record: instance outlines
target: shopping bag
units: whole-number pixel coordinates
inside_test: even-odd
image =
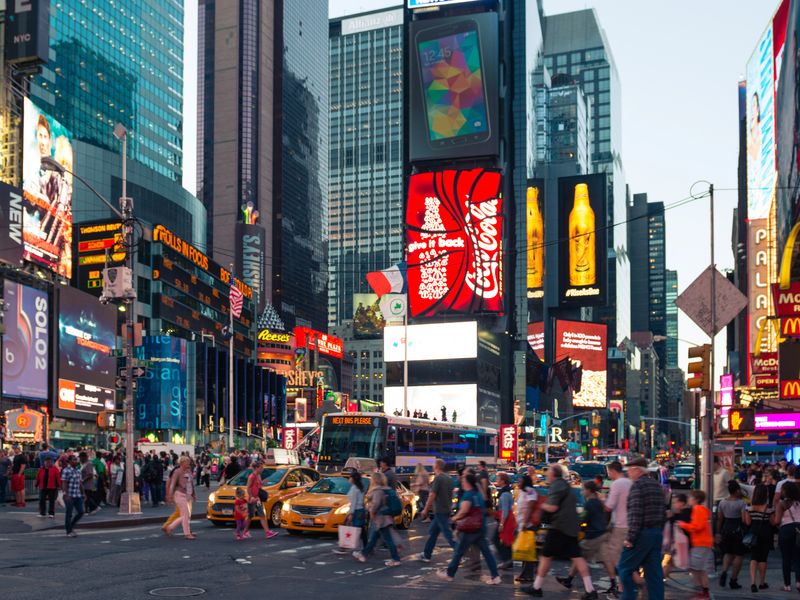
[[[674,540],[673,563],[676,568],[682,570],[687,570],[689,563],[689,552],[690,546],[689,539],[685,533],[680,529],[676,527],[674,534]]]
[[[344,549],[350,549],[355,550],[360,546],[361,528],[344,525],[338,527],[339,546]]]
[[[59,490],[58,493],[56,501],[57,506],[63,508],[65,507],[64,496],[63,490]]]
[[[512,556],[514,561],[532,562],[536,561],[537,557],[536,550],[536,539],[534,531],[523,530],[518,535],[512,546]]]

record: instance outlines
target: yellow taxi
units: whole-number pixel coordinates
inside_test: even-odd
[[[279,527],[281,523],[281,515],[283,507],[286,501],[304,492],[318,481],[322,475],[315,470],[305,466],[287,465],[272,465],[264,467],[261,474],[262,480],[262,487],[268,494],[268,498],[264,505],[264,510],[272,527]],[[214,492],[209,495],[207,507],[207,519],[215,525],[222,525],[233,522],[233,513],[236,489],[239,487],[246,488],[247,481],[252,469],[245,469],[223,484]]]
[[[298,535],[303,532],[337,533],[339,525],[343,525],[350,509],[347,494],[350,488],[348,476],[343,474],[323,478],[308,490],[283,503],[283,509],[281,517],[281,526],[291,534]],[[395,489],[401,501],[403,508],[401,515],[395,518],[395,523],[398,528],[409,529],[416,514],[417,496],[398,480],[395,484]],[[366,490],[371,483],[367,476],[362,478]]]

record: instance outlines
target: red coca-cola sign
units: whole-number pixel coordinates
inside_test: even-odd
[[[503,271],[501,174],[497,171],[473,169],[439,171],[412,175],[409,183],[406,216],[409,302],[412,316],[429,316],[444,312],[474,313],[479,312],[503,312]]]

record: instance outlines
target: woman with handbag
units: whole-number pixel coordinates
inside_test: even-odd
[[[723,554],[723,559],[721,573],[719,579],[719,586],[726,587],[729,566],[733,567],[729,584],[731,589],[738,589],[742,587],[738,582],[738,577],[743,561],[743,557],[746,552],[742,540],[744,535],[743,524],[743,515],[746,511],[746,505],[742,498],[741,488],[739,482],[732,479],[727,484],[729,496],[720,502],[717,509],[717,529],[716,541],[719,545]]]
[[[750,566],[751,592],[756,593],[760,590],[768,589],[769,585],[765,582],[768,556],[773,544],[773,530],[770,520],[773,512],[768,505],[770,499],[768,485],[759,484],[754,489],[750,507],[743,516],[744,524],[749,528],[742,542],[750,552],[751,556]],[[756,574],[757,570],[760,578],[760,585],[756,585]]]
[[[255,461],[252,466],[252,471],[248,477],[247,481],[248,503],[248,511],[249,517],[246,523],[245,531],[243,535],[244,538],[250,538],[250,532],[251,522],[254,518],[259,520],[264,531],[265,537],[268,540],[278,535],[276,531],[271,530],[269,526],[264,507],[264,502],[268,501],[268,493],[262,487],[262,473],[265,465],[259,461]]]
[[[522,475],[518,481],[517,485],[519,492],[517,498],[516,512],[517,536],[513,546],[519,546],[522,536],[533,537],[533,560],[522,560],[522,573],[515,580],[521,583],[533,583],[536,565],[535,558],[535,530],[538,524],[534,522],[534,513],[538,500],[538,494],[535,490],[530,475]]]
[[[783,591],[791,591],[791,575],[793,570],[796,578],[796,587],[800,592],[800,488],[794,481],[786,481],[780,490],[780,500],[777,504],[772,523],[779,528],[779,547],[782,555]]]
[[[502,583],[497,566],[486,538],[485,529],[486,504],[481,493],[478,489],[477,476],[471,472],[466,472],[462,475],[460,484],[463,491],[457,513],[451,519],[459,533],[459,538],[451,560],[446,571],[437,571],[437,576],[447,581],[453,581],[461,560],[468,548],[474,545],[478,547],[486,562],[491,574],[490,576],[481,578],[483,582],[489,585],[496,585]]]

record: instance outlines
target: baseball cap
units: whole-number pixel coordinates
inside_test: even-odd
[[[636,457],[636,458],[629,460],[626,465],[628,468],[633,467],[647,468],[648,465],[647,460],[643,457]]]

